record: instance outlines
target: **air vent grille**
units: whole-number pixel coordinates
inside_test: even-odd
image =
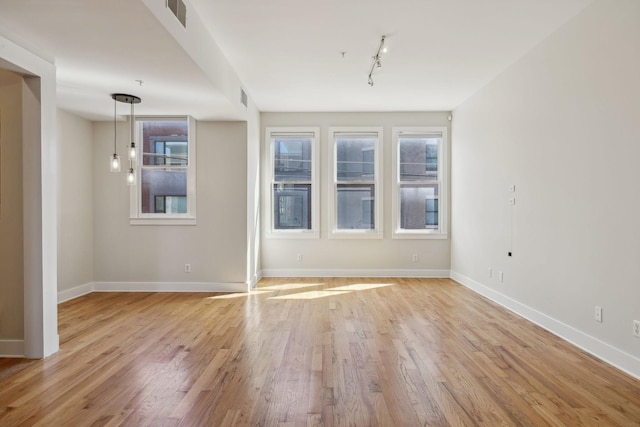
[[[176,17],[184,28],[186,28],[186,7],[185,3],[181,0],[167,0],[167,6]]]
[[[248,100],[246,92],[241,88],[241,95],[240,99],[242,104],[246,107],[248,106]]]

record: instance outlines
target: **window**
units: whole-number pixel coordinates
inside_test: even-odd
[[[269,237],[288,237],[292,238],[319,237],[318,194],[317,176],[318,172],[318,151],[317,144],[319,132],[319,128],[267,128],[266,133],[266,139],[269,145],[270,158],[269,175],[269,190],[271,201],[268,218],[270,223],[269,232]]]
[[[139,117],[136,121],[137,130],[136,145],[137,152],[136,163],[137,185],[131,190],[131,224],[162,224],[191,225],[195,224],[195,141],[194,120],[186,117],[174,118],[151,118]]]
[[[393,128],[394,148],[394,198],[393,215],[394,230],[393,237],[398,238],[446,238],[447,234],[445,209],[446,205],[446,140],[447,136],[446,128]]]
[[[355,128],[331,128],[329,131],[332,142],[331,155],[332,172],[330,185],[331,193],[329,201],[331,228],[331,237],[360,238],[382,238],[382,226],[380,172],[379,140],[382,134],[382,128],[365,129]]]

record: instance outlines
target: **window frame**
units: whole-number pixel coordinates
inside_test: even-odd
[[[384,235],[383,210],[383,190],[382,185],[383,161],[384,131],[383,127],[328,127],[329,156],[328,198],[329,239],[382,239]],[[356,136],[377,136],[375,144],[374,159],[374,178],[373,182],[374,188],[374,219],[375,229],[338,229],[338,216],[337,188],[338,184],[359,184],[355,181],[353,182],[337,181],[337,138],[340,134]]]
[[[320,172],[320,150],[319,152],[320,131],[320,127],[265,127],[265,146],[268,151],[267,179],[265,181],[267,189],[268,199],[268,208],[265,217],[267,225],[266,230],[266,237],[277,239],[318,239],[320,236],[320,208],[319,210],[320,196],[319,180]],[[311,229],[298,229],[294,228],[286,229],[275,229],[274,209],[275,199],[273,189],[276,182],[274,173],[275,165],[274,139],[273,135],[288,135],[292,136],[310,134],[313,140],[311,146],[311,213]],[[295,184],[300,182],[291,182],[291,184]]]
[[[434,127],[392,127],[392,174],[393,178],[392,193],[392,238],[397,239],[448,239],[448,233],[448,155],[448,128],[443,126]],[[400,160],[400,138],[404,136],[420,137],[431,136],[441,134],[441,142],[438,148],[438,175],[437,180],[405,181],[407,183],[429,185],[436,184],[438,188],[438,229],[401,229],[401,201]]]
[[[196,139],[196,120],[190,116],[135,116],[135,133],[136,157],[134,164],[134,168],[136,175],[136,185],[132,185],[130,189],[130,225],[196,225],[196,164],[197,160]],[[187,212],[183,214],[147,213],[141,213],[142,190],[143,148],[142,123],[151,121],[185,121],[188,127],[187,148],[187,190],[186,194],[187,200]]]

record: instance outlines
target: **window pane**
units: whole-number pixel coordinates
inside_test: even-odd
[[[273,144],[274,150],[274,179],[276,182],[287,181],[311,181],[311,175],[312,139],[308,138],[288,139],[276,139]]]
[[[155,213],[159,212],[170,213],[187,213],[187,169],[183,168],[167,169],[143,168],[141,172],[141,195],[142,199],[141,203],[142,213]],[[168,196],[180,197],[174,200]]]
[[[413,181],[438,180],[438,148],[441,138],[414,137],[410,138],[399,138],[400,181]]]
[[[374,182],[375,160],[375,150],[376,138],[361,137],[357,138],[340,137],[336,139],[336,156],[337,180],[342,182],[347,181],[355,181]]]
[[[375,186],[372,184],[337,184],[337,229],[375,229]]]
[[[274,214],[274,229],[294,229],[311,230],[311,184],[274,184],[273,188]]]
[[[400,205],[401,229],[409,229],[414,230],[423,229],[438,229],[439,225],[438,219],[439,214],[438,185],[412,185],[402,185],[400,189]]]
[[[143,155],[143,166],[154,165],[171,165],[186,166],[188,162],[188,124],[186,121],[146,121],[142,123],[142,133],[143,141],[142,145]]]

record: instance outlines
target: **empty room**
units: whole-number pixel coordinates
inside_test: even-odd
[[[0,0],[0,426],[640,426],[640,167],[640,3],[636,0],[428,0],[370,1],[43,0]]]

